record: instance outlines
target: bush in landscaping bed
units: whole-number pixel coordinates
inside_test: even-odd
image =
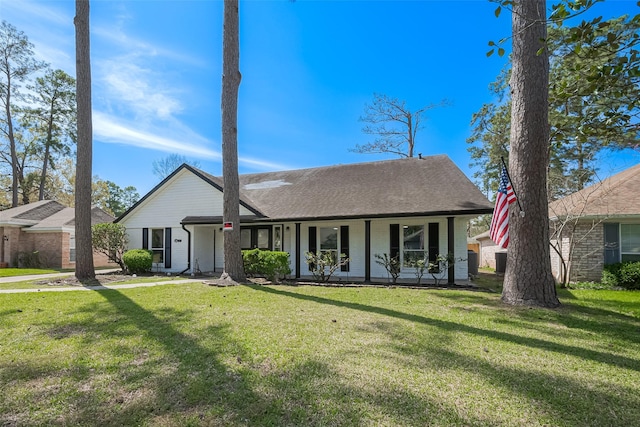
[[[143,249],[133,249],[127,251],[123,254],[122,259],[126,267],[128,272],[133,274],[149,272],[152,268],[153,258],[153,253],[151,250]]]
[[[618,263],[604,266],[603,272],[602,283],[608,286],[615,287],[620,287],[631,290],[635,290],[640,289],[640,262],[628,262],[624,263]]]
[[[592,290],[611,290],[620,289],[615,286],[608,283],[602,283],[590,281],[584,281],[580,282],[576,282],[568,283],[567,286],[568,289]]]
[[[291,273],[289,265],[289,252],[261,250],[257,248],[252,250],[242,250],[245,273],[250,276],[263,276],[272,281],[282,278]]]

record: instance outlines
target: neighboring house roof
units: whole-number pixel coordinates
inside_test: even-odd
[[[472,238],[473,239],[479,242],[485,240],[491,240],[490,233],[490,231],[486,231],[477,235]]]
[[[26,227],[26,231],[32,232],[53,231],[60,231],[63,229],[73,229],[75,226],[75,209],[67,207],[56,201],[50,201],[44,200],[5,210],[0,212],[0,225],[11,225],[15,226]],[[115,218],[99,208],[95,207],[91,211],[92,224],[108,222],[112,222]]]
[[[240,175],[240,203],[255,213],[255,217],[246,220],[297,220],[402,216],[471,215],[493,212],[493,205],[446,155],[418,158],[406,158],[402,159],[275,172]],[[168,177],[135,205],[116,220],[120,221],[132,210],[181,170],[186,168],[222,191],[222,180],[185,164]],[[182,223],[221,223],[221,217],[185,217]]]
[[[637,195],[640,187],[640,164],[626,170],[563,198],[549,204],[549,215],[552,220],[569,216],[594,217],[623,216],[640,216],[640,199]]]
[[[16,225],[21,226],[30,225],[34,225],[41,221],[62,210],[66,207],[57,201],[42,200],[2,211],[0,211],[0,225]]]
[[[69,208],[67,207],[60,211],[41,221],[27,230],[31,232],[52,231],[56,231],[64,229],[75,229],[75,208]],[[100,208],[94,206],[91,211],[91,224],[94,225],[100,223],[112,222],[115,218]]]

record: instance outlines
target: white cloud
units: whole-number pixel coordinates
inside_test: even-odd
[[[117,24],[114,26],[104,27],[96,26],[92,27],[92,34],[100,38],[105,42],[110,43],[113,47],[121,49],[131,55],[150,58],[160,58],[167,59],[173,62],[178,62],[189,66],[206,67],[206,62],[199,58],[183,54],[182,52],[170,50],[158,45],[134,38],[129,35],[122,29],[123,25]]]
[[[264,171],[277,171],[288,170],[292,168],[290,167],[272,162],[268,162],[263,160],[259,160],[241,156],[239,159],[239,163],[245,165],[250,168],[254,169],[258,169]]]
[[[218,160],[222,158],[218,151],[207,148],[206,146],[186,143],[181,140],[167,136],[160,136],[160,134],[167,135],[172,130],[164,129],[158,129],[158,133],[153,133],[146,130],[137,129],[138,126],[124,123],[115,117],[98,112],[93,112],[93,127],[96,139],[109,143],[116,143],[171,153],[178,153],[188,156]],[[200,140],[207,141],[203,138],[199,137]],[[207,145],[214,145],[210,143]]]
[[[69,25],[72,20],[67,13],[63,13],[59,8],[50,6],[56,4],[56,2],[34,2],[27,0],[21,0],[17,1],[2,1],[0,5],[0,10],[3,16],[6,15],[12,15],[16,17],[22,16],[26,19],[32,20],[36,19],[45,21],[52,25]]]
[[[175,114],[180,113],[183,109],[182,103],[176,95],[171,93],[173,91],[172,86],[163,81],[162,76],[149,69],[144,68],[130,60],[125,60],[121,58],[103,61],[100,68],[101,79],[105,84],[104,93],[109,95],[108,102],[123,107],[138,118],[143,120],[166,119],[173,118]]]
[[[170,137],[166,135],[175,131],[175,129],[159,128],[154,132],[139,129],[139,124],[124,123],[117,118],[100,112],[93,112],[93,126],[95,138],[103,142],[126,145],[170,153],[177,153],[190,157],[221,161],[222,157],[219,151],[209,148],[215,144],[203,137],[192,133],[188,130],[184,130],[181,136]],[[238,162],[253,170],[286,170],[291,168],[275,163],[243,156],[239,156]],[[193,143],[184,142],[185,140],[197,142]]]

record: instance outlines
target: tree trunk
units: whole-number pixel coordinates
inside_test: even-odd
[[[238,282],[246,280],[243,264],[240,243],[239,188],[237,141],[237,112],[238,94],[241,77],[239,69],[239,9],[238,0],[224,0],[223,41],[223,69],[221,106],[222,112],[222,145],[223,167],[223,221],[233,223],[233,229],[224,232],[224,271],[233,280]]]
[[[549,142],[548,97],[549,64],[548,53],[545,48],[546,32],[546,0],[521,0],[514,3],[512,18],[513,40],[511,87],[512,95],[510,170],[512,184],[526,215],[521,217],[517,203],[511,205],[509,224],[509,260],[505,274],[502,299],[506,304],[554,307],[559,305],[554,280],[551,272],[548,206],[546,188],[546,172],[549,160],[548,148]]]
[[[18,163],[15,140],[13,129],[11,109],[10,99],[11,93],[11,73],[7,71],[6,96],[5,110],[7,123],[8,137],[10,145],[10,149],[12,172],[12,207],[18,207]]]
[[[50,113],[47,125],[47,137],[45,146],[45,150],[39,185],[38,200],[44,200],[44,192],[46,180],[47,172],[48,165],[50,156],[50,148],[52,143],[53,115],[54,114]],[[51,107],[51,111],[53,111],[53,104]]]
[[[95,280],[95,273],[93,261],[93,251],[91,233],[91,193],[92,171],[92,128],[91,83],[90,51],[89,14],[89,0],[76,0],[76,16],[74,21],[76,28],[76,69],[77,117],[77,154],[75,192],[75,227],[76,249],[76,266],[75,275],[78,280],[85,281]]]

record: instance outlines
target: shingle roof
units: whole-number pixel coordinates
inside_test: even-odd
[[[45,229],[75,228],[75,208],[64,208],[64,209],[44,219],[29,229],[31,231],[37,231]],[[114,217],[98,207],[93,207],[91,211],[91,224],[94,225],[100,223],[113,222]]]
[[[240,203],[255,214],[250,217],[244,217],[243,221],[259,220],[267,221],[404,216],[469,215],[489,213],[493,212],[493,205],[446,155],[412,158],[294,170],[240,175]],[[187,169],[221,192],[223,180],[184,163],[148,193],[114,222],[119,222],[182,170]],[[222,218],[211,216],[186,216],[182,223],[220,223]]]
[[[606,216],[640,216],[640,199],[638,191],[640,187],[640,164],[637,165],[577,192],[549,204],[549,214],[551,219],[572,215],[601,217]]]
[[[261,213],[272,219],[298,219],[352,217],[371,217],[421,215],[476,214],[492,212],[493,206],[477,188],[446,155],[411,158],[277,172],[241,175],[240,182],[242,192]]]
[[[0,212],[0,224],[4,224],[22,226],[27,226],[29,231],[37,231],[47,229],[73,228],[75,225],[75,209],[67,207],[56,201],[43,200],[8,209]],[[95,207],[91,211],[92,224],[108,222],[112,222],[115,218],[99,208]]]
[[[65,206],[56,201],[42,200],[2,211],[0,211],[0,223],[8,223],[10,222],[28,224],[30,223],[34,224],[60,211],[65,208]]]

